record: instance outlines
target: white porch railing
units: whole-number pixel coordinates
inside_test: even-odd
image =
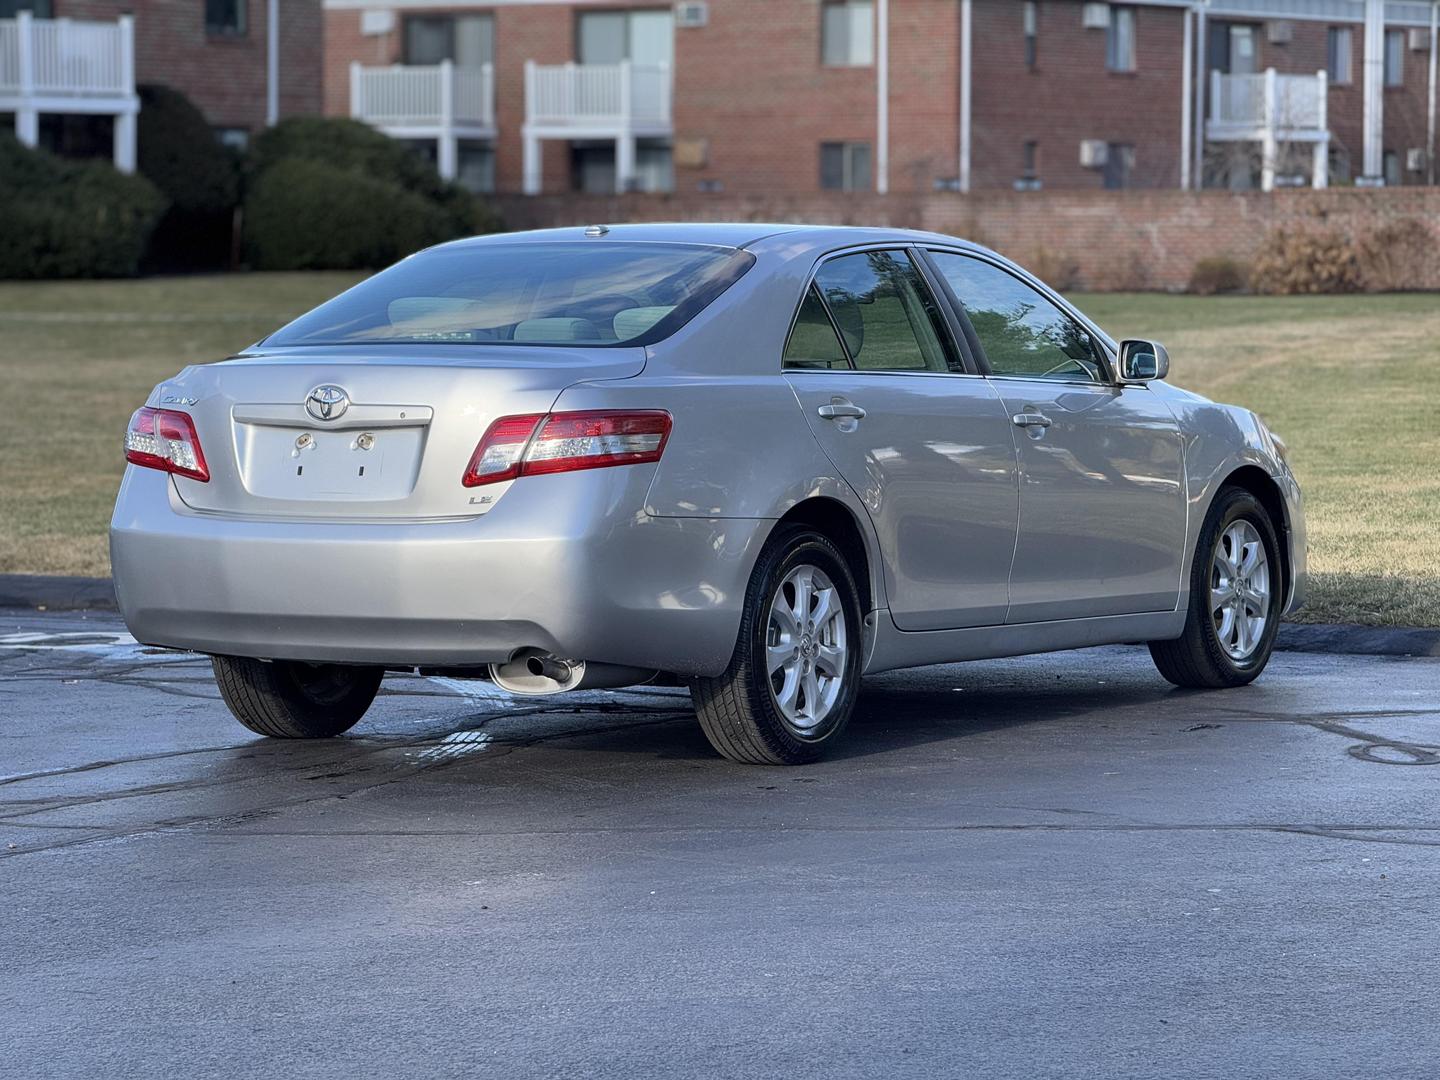
[[[1318,189],[1328,185],[1328,79],[1323,69],[1312,76],[1280,75],[1272,68],[1260,74],[1227,74],[1211,71],[1207,139],[1219,142],[1254,142],[1260,145],[1260,189],[1269,192],[1276,186],[1282,144],[1309,144],[1311,184]]]
[[[529,61],[526,66],[526,124],[535,128],[571,130],[581,137],[592,132],[601,137],[623,131],[668,134],[672,124],[672,79],[669,65],[642,65],[625,62],[614,65],[538,65]]]
[[[433,66],[396,65],[384,67],[363,67],[357,63],[351,66],[351,112],[353,117],[383,129],[403,129],[417,135],[430,134],[441,136],[457,127],[491,130],[495,127],[494,66],[458,67],[448,60]]]
[[[127,15],[111,22],[35,18],[24,10],[13,19],[0,20],[0,112],[14,112],[16,137],[25,145],[36,146],[39,141],[39,117],[43,112],[114,115],[114,162],[121,171],[134,172],[136,160],[136,120],[140,104],[135,89],[133,20]]]
[[[1311,75],[1281,75],[1271,69],[1263,73],[1238,75],[1212,71],[1209,120],[1212,138],[1222,138],[1228,129],[1241,138],[1247,132],[1273,131],[1284,135],[1299,133],[1318,134],[1327,128],[1327,79],[1324,71]]]
[[[133,39],[131,21],[99,22],[64,19],[37,19],[22,11],[15,19],[0,20],[0,95],[77,98],[127,97],[134,94]]]

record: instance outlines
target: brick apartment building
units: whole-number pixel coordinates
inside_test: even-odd
[[[323,25],[322,0],[0,0],[0,123],[8,112],[22,141],[80,154],[97,145],[112,145],[116,164],[128,170],[135,166],[136,85],[159,82],[183,91],[201,109],[221,140],[242,146],[254,132],[284,116],[321,112]]]
[[[828,188],[908,193],[936,190],[1226,187],[1241,188],[1336,182],[1435,183],[1435,0],[1136,0],[1116,4],[1066,0],[684,0],[677,3],[600,0],[325,0],[325,111],[358,117],[435,155],[442,171],[482,190],[529,193],[630,189],[743,194],[805,192]]]

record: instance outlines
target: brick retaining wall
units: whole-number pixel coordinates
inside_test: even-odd
[[[1386,223],[1411,217],[1428,223],[1440,246],[1440,188],[1414,187],[1374,190],[1352,188],[1251,193],[1157,191],[894,195],[701,196],[669,195],[499,197],[494,200],[510,230],[596,222],[687,221],[782,221],[922,228],[964,237],[989,245],[1064,288],[1174,290],[1184,289],[1197,260],[1215,255],[1249,260],[1267,233],[1278,226],[1337,229],[1358,242]],[[1417,288],[1440,289],[1439,278],[1415,283]]]

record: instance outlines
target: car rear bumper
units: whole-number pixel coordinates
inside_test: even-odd
[[[487,514],[477,518],[423,522],[273,521],[196,512],[183,504],[166,474],[130,467],[122,484],[111,526],[111,555],[118,605],[133,635],[142,643],[229,655],[406,666],[456,666],[505,661],[519,649],[538,648],[571,658],[696,674],[718,674],[732,655],[751,567],[772,523],[762,519],[653,518],[642,510],[651,471],[640,466],[518,480]]]

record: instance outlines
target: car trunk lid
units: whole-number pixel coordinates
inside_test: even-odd
[[[315,347],[249,353],[221,363],[189,368],[156,389],[150,404],[190,412],[212,473],[208,483],[176,476],[179,497],[194,510],[275,519],[377,520],[450,518],[483,514],[499,499],[508,484],[470,490],[460,482],[470,457],[489,424],[500,416],[548,412],[562,390],[580,381],[634,377],[645,367],[643,348],[566,349],[561,347],[428,345],[403,351],[397,346],[362,348]]]

